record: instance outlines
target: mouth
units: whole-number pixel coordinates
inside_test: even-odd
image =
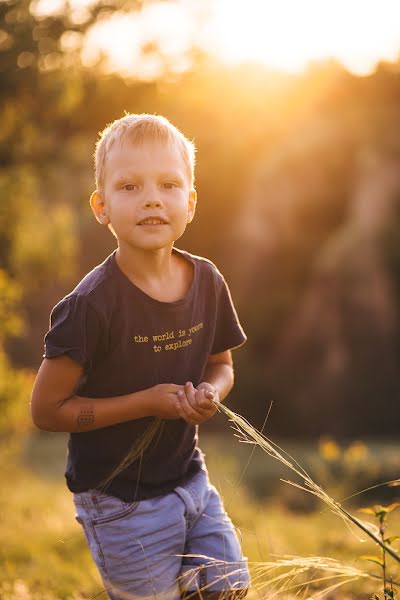
[[[167,222],[162,219],[158,218],[155,218],[149,217],[145,219],[144,219],[137,224],[140,226],[159,226],[168,224]]]

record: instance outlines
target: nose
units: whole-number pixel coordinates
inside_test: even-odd
[[[162,206],[160,200],[154,197],[146,199],[145,203],[145,207],[147,208],[158,207]]]
[[[160,194],[159,190],[156,185],[149,185],[144,187],[144,204],[146,208],[157,208],[161,206]]]

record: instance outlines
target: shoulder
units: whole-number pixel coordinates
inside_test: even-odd
[[[223,275],[214,262],[209,259],[202,256],[193,254],[189,252],[182,250],[178,250],[178,252],[189,260],[195,265],[200,277],[199,279],[204,282],[205,280],[219,287],[225,283]]]
[[[113,254],[108,257],[100,264],[95,267],[88,273],[82,279],[72,291],[70,295],[87,297],[89,298],[106,291],[107,288],[111,283],[113,272],[112,264],[114,259]]]
[[[104,310],[104,307],[107,303],[107,296],[111,296],[113,285],[113,270],[112,265],[113,255],[110,255],[100,264],[95,267],[88,273],[83,278],[72,291],[71,291],[53,308],[53,312],[57,310],[75,310],[91,310],[95,312],[100,316]]]

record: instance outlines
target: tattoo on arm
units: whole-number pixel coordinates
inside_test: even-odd
[[[84,430],[94,422],[94,406],[91,404],[86,404],[80,408],[80,411],[77,420],[78,430]]]

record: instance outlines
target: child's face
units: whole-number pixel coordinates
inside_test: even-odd
[[[145,250],[153,250],[169,247],[184,233],[188,222],[193,219],[196,203],[196,193],[191,187],[186,165],[177,147],[151,141],[145,141],[139,145],[134,145],[129,142],[114,146],[110,151],[106,159],[104,189],[93,193],[91,200],[91,205],[97,219],[104,224],[111,224],[117,237],[120,248],[135,248]]]

